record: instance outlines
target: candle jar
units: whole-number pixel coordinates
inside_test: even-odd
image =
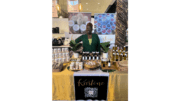
[[[59,52],[58,51],[57,49],[54,49],[54,52],[55,54]]]
[[[55,59],[60,58],[57,56],[59,56],[57,52],[55,55]]]
[[[76,62],[76,66],[75,70],[78,70],[79,68],[79,62]]]
[[[58,48],[58,53],[61,53],[61,48]]]

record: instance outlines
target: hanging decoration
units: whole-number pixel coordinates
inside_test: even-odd
[[[58,3],[56,6],[56,8],[59,13],[61,13],[61,9]]]
[[[116,24],[116,40],[115,44],[121,47],[122,49],[124,45],[125,47],[126,39],[126,30],[128,27],[127,20],[128,22],[128,0],[117,0],[116,13],[117,11]]]

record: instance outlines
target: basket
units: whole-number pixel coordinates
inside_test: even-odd
[[[100,67],[99,63],[98,63],[95,61],[86,61],[84,64],[84,68],[88,70],[91,70],[96,69]],[[96,65],[91,65],[85,64],[88,62],[94,62],[95,64]]]

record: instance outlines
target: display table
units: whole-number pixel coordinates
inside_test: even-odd
[[[109,76],[108,85],[108,93],[107,97],[108,101],[128,101],[128,73],[126,72],[121,72],[117,71],[109,73],[103,72],[100,70],[92,71],[82,70],[84,71],[74,72],[70,71],[66,68],[64,71],[60,72],[53,72],[52,75],[52,94],[53,100],[71,100],[71,101],[75,100],[74,82],[74,76],[76,75],[80,76],[93,75],[91,76],[97,75],[102,76],[104,75]]]

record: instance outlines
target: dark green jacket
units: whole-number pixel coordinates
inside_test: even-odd
[[[97,34],[92,34],[92,41],[91,45],[89,44],[88,35],[86,34],[84,35],[82,35],[75,40],[76,43],[80,43],[78,42],[83,41],[83,51],[87,51],[91,52],[94,51],[98,51],[100,54],[100,42],[99,38]]]

